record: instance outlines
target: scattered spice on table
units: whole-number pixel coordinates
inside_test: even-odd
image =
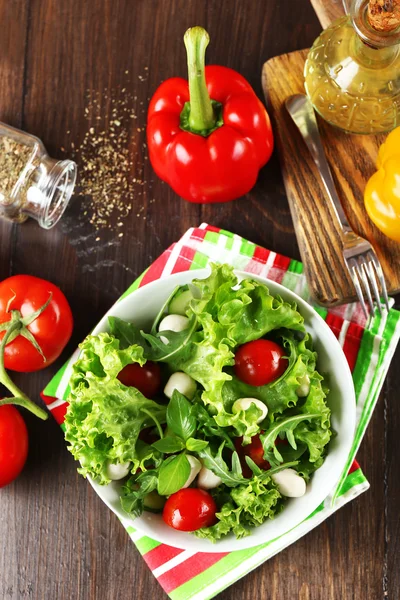
[[[143,164],[146,159],[147,147],[141,135],[145,128],[136,125],[137,119],[145,120],[145,109],[137,109],[137,96],[128,91],[128,83],[121,89],[105,89],[101,91],[87,90],[87,102],[83,114],[90,124],[80,144],[75,147],[73,143],[69,144],[73,155],[79,166],[80,177],[79,182],[79,194],[83,215],[97,231],[107,229],[115,230],[123,226],[123,221],[131,212],[136,200],[137,208],[138,198],[143,196],[143,187],[146,183],[143,179]],[[148,73],[140,81],[145,81]],[[96,241],[101,240],[98,234]]]

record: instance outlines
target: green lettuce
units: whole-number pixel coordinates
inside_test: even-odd
[[[133,473],[139,468],[146,469],[149,464],[159,463],[161,456],[157,450],[138,439],[141,430],[156,424],[165,423],[166,407],[146,398],[136,388],[124,386],[116,377],[123,367],[130,363],[144,364],[143,349],[136,345],[120,348],[120,341],[111,334],[102,333],[97,336],[89,336],[81,345],[81,354],[74,366],[70,382],[71,391],[67,400],[69,404],[65,420],[66,431],[65,436],[69,444],[69,450],[81,464],[78,471],[85,476],[90,475],[103,485],[110,482],[107,472],[107,463],[118,463],[131,462]]]
[[[251,480],[230,490],[230,499],[222,504],[217,514],[218,522],[210,527],[200,529],[194,533],[197,537],[209,539],[214,542],[231,532],[239,539],[250,534],[252,529],[262,524],[268,519],[273,518],[283,507],[283,499],[272,479],[268,477],[254,476]],[[214,494],[217,504],[227,495],[223,492],[219,491]]]

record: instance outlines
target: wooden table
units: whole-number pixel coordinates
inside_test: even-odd
[[[137,128],[133,131],[138,149],[135,168],[145,182],[135,199],[132,215],[124,219],[120,238],[115,231],[96,234],[76,203],[58,226],[47,233],[31,221],[21,226],[0,223],[0,279],[19,272],[42,276],[61,286],[71,303],[75,318],[74,336],[59,363],[39,373],[15,377],[17,381],[34,399],[76,345],[133,279],[190,226],[205,221],[234,231],[279,252],[298,258],[298,251],[276,156],[262,172],[255,188],[245,199],[223,205],[203,206],[185,203],[153,175],[143,147],[147,102],[162,79],[186,73],[183,33],[191,24],[205,25],[211,36],[208,60],[235,68],[247,77],[261,97],[260,73],[263,62],[274,55],[309,46],[321,27],[308,0],[142,0],[67,0],[0,0],[1,47],[0,52],[0,119],[41,137],[53,157],[65,156],[60,148],[80,144],[90,124],[85,118],[86,95],[112,88],[117,95],[127,88],[136,96]],[[25,470],[16,482],[0,491],[0,599],[5,600],[31,598],[35,600],[119,600],[165,596],[118,521],[76,472],[76,466],[65,448],[62,432],[53,420],[44,423],[25,413],[30,435],[30,453]],[[371,483],[371,489],[312,532],[220,595],[220,599],[333,600],[397,598],[400,585],[399,477],[400,447],[396,441],[400,427],[398,392],[400,385],[399,369],[392,367],[358,457]]]

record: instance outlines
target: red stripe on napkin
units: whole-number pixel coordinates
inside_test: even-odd
[[[188,270],[188,267],[193,261],[196,251],[188,246],[183,246],[172,270],[172,274]]]
[[[260,262],[263,264],[265,264],[271,252],[268,250],[264,248],[257,246],[254,252],[252,259]]]
[[[354,460],[348,472],[348,474],[350,474],[355,471],[359,469],[360,467],[360,466],[357,461],[358,460]]]
[[[159,584],[163,587],[167,594],[185,583],[204,571],[218,562],[229,553],[197,553],[185,561],[163,574],[158,579]]]
[[[184,551],[181,549],[172,547],[167,545],[162,544],[154,548],[142,556],[151,570],[153,570],[158,567],[164,564],[176,556],[182,553]]]
[[[348,329],[343,347],[344,353],[348,361],[351,371],[353,371],[355,367],[360,346],[363,335],[364,329],[355,323],[350,323]]]
[[[351,370],[352,372],[354,370],[364,330],[357,324],[352,322],[348,323],[340,316],[329,313],[326,318],[326,322],[338,339],[343,327],[347,325],[347,329],[343,345],[343,350]]]
[[[141,287],[155,280],[160,278],[162,274],[166,264],[169,257],[169,252],[164,252],[148,269],[140,282],[140,287]]]

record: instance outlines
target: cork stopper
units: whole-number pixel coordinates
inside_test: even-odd
[[[368,19],[371,27],[377,31],[384,32],[390,32],[400,27],[400,0],[369,0],[368,9]]]

